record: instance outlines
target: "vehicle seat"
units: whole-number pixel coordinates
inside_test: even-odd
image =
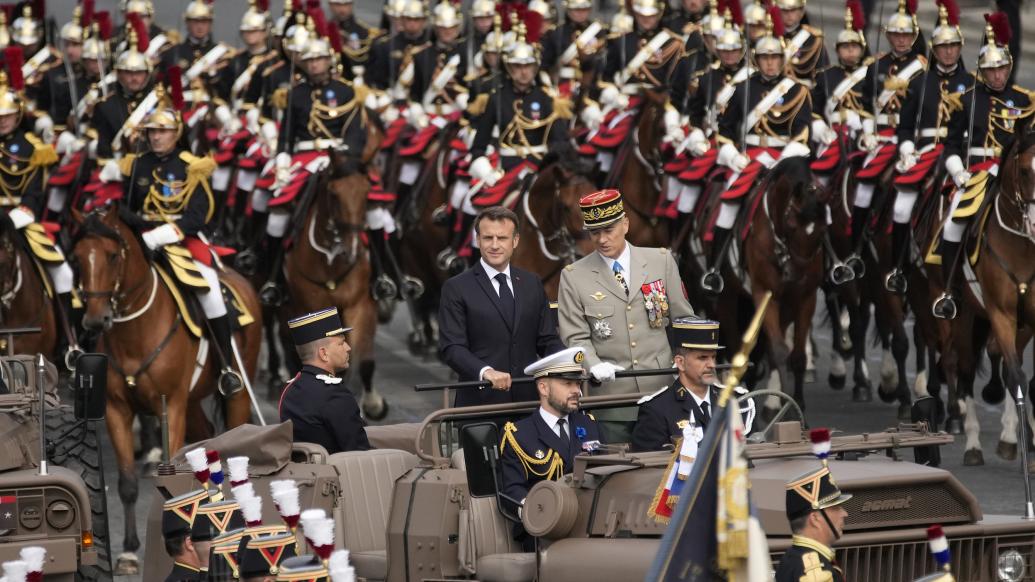
[[[512,523],[505,519],[497,508],[497,502],[494,496],[469,498],[469,507],[461,511],[460,534],[462,538],[459,547],[461,553],[460,561],[469,571],[473,565],[473,573],[481,582],[532,582],[536,576],[536,553],[525,553],[513,537]],[[464,451],[460,449],[451,454],[451,464],[455,469],[466,470]]]
[[[358,577],[370,580],[383,580],[387,577],[386,530],[395,481],[418,464],[418,457],[406,451],[386,449],[334,453],[328,459],[328,463],[336,467],[340,476],[343,523],[337,524],[338,531],[343,532],[344,547],[349,548],[351,561]]]

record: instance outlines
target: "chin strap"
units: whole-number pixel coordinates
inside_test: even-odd
[[[841,535],[834,526],[832,522],[824,509],[818,509],[819,513],[821,514],[829,529],[833,536],[834,540],[840,539]]]

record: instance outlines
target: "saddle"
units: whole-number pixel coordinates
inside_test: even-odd
[[[203,333],[204,312],[194,293],[195,289],[208,289],[208,284],[194,266],[189,251],[179,245],[167,245],[151,264],[157,274],[173,297],[187,330],[196,338],[201,338]],[[255,321],[254,317],[248,309],[237,290],[220,278],[221,291],[230,316],[230,320],[235,323],[235,329],[241,329]]]

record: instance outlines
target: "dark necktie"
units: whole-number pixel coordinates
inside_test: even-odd
[[[494,277],[499,284],[499,295],[504,315],[509,323],[513,323],[515,312],[515,300],[507,281],[507,275],[503,273],[499,273]]]
[[[706,428],[710,422],[709,402],[705,401],[700,404],[700,408],[702,413],[702,423]]]
[[[560,418],[557,422],[557,426],[559,430],[559,437],[561,441],[564,448],[563,452],[566,457],[570,452],[570,444],[571,444],[569,436],[565,430],[566,426],[566,418]]]

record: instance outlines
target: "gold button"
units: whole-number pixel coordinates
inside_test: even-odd
[[[633,363],[635,365],[639,364],[638,363],[638,360],[635,360],[634,358]]]
[[[631,311],[632,308],[631,305],[627,305],[627,311]]]
[[[634,327],[634,324],[630,324],[632,323],[628,324],[628,328],[631,329],[635,328]]]
[[[598,318],[602,317],[602,315],[603,314],[599,313],[597,315]]]
[[[634,341],[633,340],[630,344],[631,347],[636,347],[636,342]]]

